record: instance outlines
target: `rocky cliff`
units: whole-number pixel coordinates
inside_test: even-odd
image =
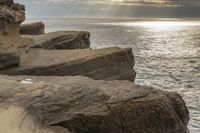
[[[114,79],[134,81],[136,74],[134,68],[134,58],[131,50],[125,49],[112,48],[97,50],[88,49],[82,50],[63,50],[66,49],[80,49],[89,48],[90,44],[90,33],[81,31],[64,31],[49,33],[41,35],[28,35],[20,36],[19,31],[21,22],[25,20],[25,10],[23,5],[15,4],[12,2],[2,2],[1,7],[1,14],[5,16],[5,20],[3,24],[1,38],[1,43],[0,50],[5,53],[0,55],[0,70],[1,74],[16,75],[40,75],[50,76],[55,75],[59,76],[74,75],[81,75],[90,77],[94,79],[101,79],[110,80]],[[21,30],[23,29],[28,32],[32,31],[39,30],[44,28],[43,23],[32,23],[32,24],[21,26]]]
[[[89,48],[89,38],[90,34],[87,32],[56,32],[39,35],[27,35],[21,36],[19,33],[21,23],[25,18],[25,10],[23,5],[16,4],[11,0],[0,0],[0,74],[14,75],[10,76],[0,75],[0,133],[186,133],[189,120],[189,112],[181,96],[173,92],[167,92],[139,85],[134,85],[133,81],[135,80],[134,59],[132,49],[128,48],[124,49],[120,48],[90,49],[78,49],[80,48]],[[32,24],[23,29],[29,32],[35,32],[35,25]],[[16,76],[18,75],[30,75],[28,76]],[[65,50],[67,49],[75,49],[73,50]]]

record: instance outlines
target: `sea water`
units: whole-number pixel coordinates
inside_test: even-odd
[[[46,32],[49,32],[63,30],[82,30],[91,32],[91,48],[100,48],[116,46],[124,48],[131,47],[136,60],[136,64],[135,68],[137,72],[136,83],[139,84],[151,86],[168,91],[173,91],[177,92],[182,96],[186,103],[190,112],[190,118],[189,128],[191,133],[200,133],[200,20],[168,20],[156,19],[152,20],[132,19],[28,19],[27,22],[42,21],[46,24]]]

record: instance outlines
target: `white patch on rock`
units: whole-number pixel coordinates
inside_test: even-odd
[[[20,83],[25,84],[33,84],[34,83],[32,79],[27,79],[29,78],[22,80],[21,79]]]

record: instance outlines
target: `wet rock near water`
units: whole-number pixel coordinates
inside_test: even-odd
[[[128,49],[123,49],[115,47],[114,48],[96,49],[69,50],[51,50],[35,49],[31,49],[25,54],[21,56],[21,62],[19,67],[17,67],[0,71],[1,74],[14,75],[31,75],[50,76],[54,75],[61,76],[68,76],[81,75],[90,77],[94,79],[114,80],[118,79],[119,80],[127,80],[134,81],[136,74],[134,68],[133,70],[134,64],[134,57],[131,49],[127,48]]]
[[[20,34],[27,35],[38,35],[46,33],[45,32],[45,27],[44,23],[40,22],[36,22],[34,23],[26,24],[22,24],[20,28]]]
[[[67,129],[73,133],[150,133],[186,133],[189,116],[187,108],[182,98],[178,94],[171,92],[167,92],[137,85],[133,85],[131,82],[125,81],[97,81],[87,78],[78,76],[72,77],[40,77],[22,76],[16,77],[0,76],[0,86],[1,88],[0,93],[1,101],[0,106],[9,108],[11,106],[15,106],[15,108],[20,108],[23,113],[19,113],[18,117],[15,120],[21,123],[19,130],[25,129],[26,133],[32,132],[32,129],[39,130],[47,129],[51,131],[50,129],[55,126],[61,130]],[[26,83],[20,82],[26,79],[31,79],[33,83]],[[12,118],[12,114],[4,120],[10,122],[6,119]],[[28,127],[27,129],[28,123],[33,126]],[[0,111],[0,116],[4,112]],[[60,133],[58,129],[55,133]]]

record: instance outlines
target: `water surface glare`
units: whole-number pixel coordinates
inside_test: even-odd
[[[152,20],[148,21],[144,20],[137,20],[127,19],[123,20],[111,19],[42,19],[30,19],[29,22],[42,20],[46,25],[46,32],[62,30],[85,30],[91,32],[91,46],[94,48],[99,48],[115,46],[124,47],[131,47],[135,56],[136,62],[135,68],[137,72],[137,76],[136,83],[146,85],[153,86],[160,89],[177,92],[182,95],[190,111],[190,115],[191,119],[189,125],[190,133],[196,133],[200,132],[200,20],[173,20],[175,21]]]

